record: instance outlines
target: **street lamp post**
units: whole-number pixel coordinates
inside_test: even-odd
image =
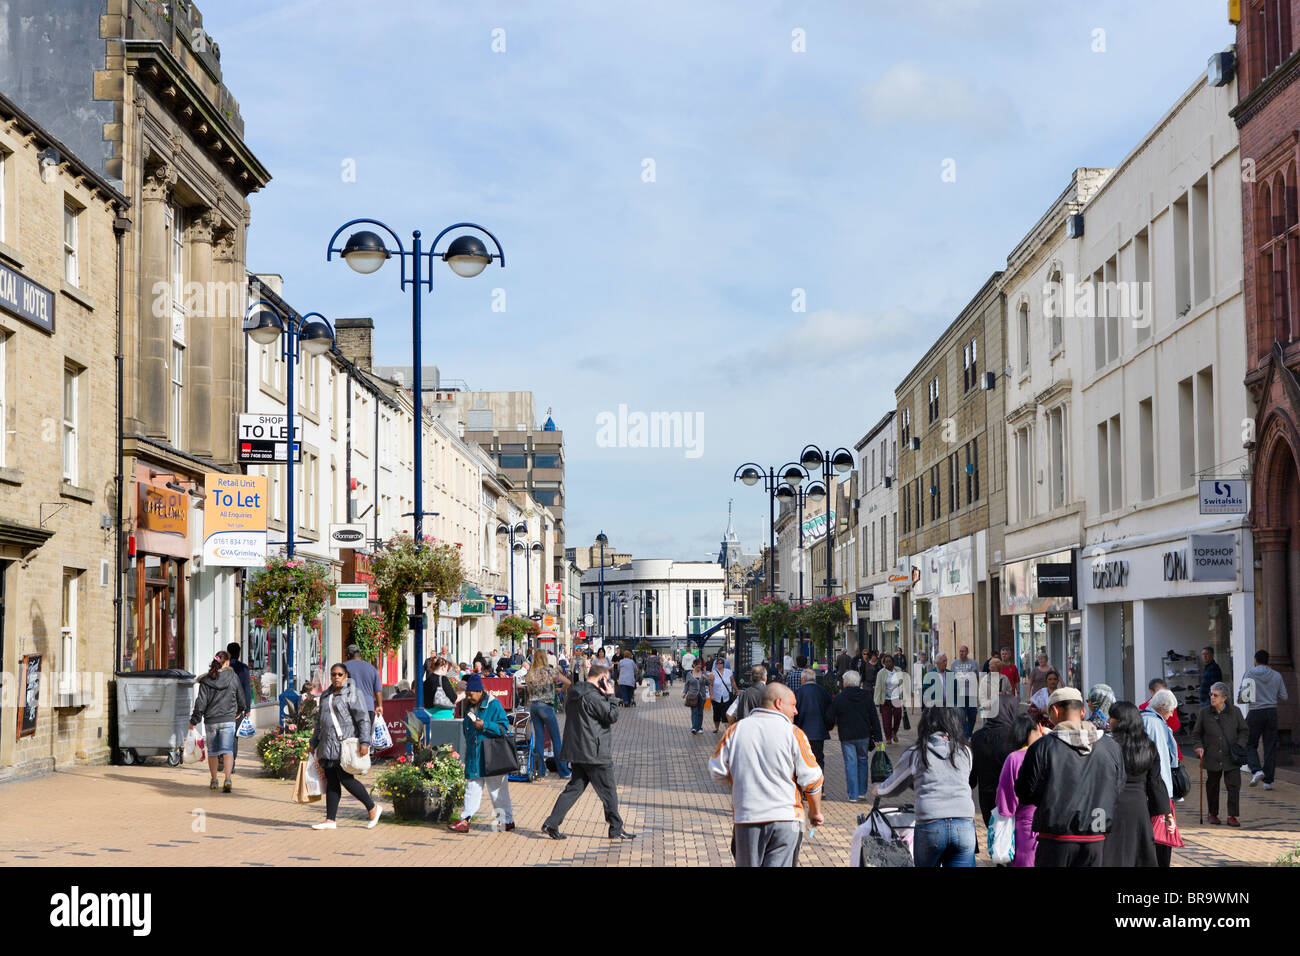
[[[523,521],[513,524],[499,524],[495,534],[508,536],[509,566],[508,570],[509,578],[509,600],[510,606],[509,615],[514,615],[515,611],[514,588],[514,577],[515,533],[524,534],[527,529]],[[511,657],[515,652],[515,640],[512,634],[511,647]]]
[[[852,453],[842,447],[829,451],[810,444],[803,449],[799,463],[809,472],[822,468],[822,484],[820,488],[815,482],[808,488],[808,497],[815,501],[827,498],[826,511],[827,526],[826,535],[826,595],[828,599],[832,597],[832,584],[834,523],[831,519],[831,508],[833,504],[829,497],[833,473],[843,474],[852,469],[854,460]],[[827,657],[829,662],[832,651],[829,633],[827,634]]]
[[[799,605],[804,603],[803,509],[811,488],[802,488],[803,482],[810,478],[806,469],[799,463],[789,463],[783,467],[781,477],[782,483],[777,487],[776,497],[795,501],[797,506],[798,544],[798,569]],[[782,660],[784,660],[784,647],[782,647]]]
[[[297,445],[294,434],[296,365],[300,351],[313,358],[333,349],[335,342],[334,332],[327,319],[317,311],[298,316],[291,311],[284,315],[271,301],[259,300],[248,307],[244,324],[244,332],[257,345],[268,346],[279,340],[281,347],[281,357],[287,364],[286,424],[287,428],[286,457],[287,481],[286,509],[287,529],[285,546],[287,558],[293,559],[295,551],[295,512],[294,461]],[[293,670],[293,632],[289,624],[286,645],[287,687],[281,695],[281,714],[287,699],[296,705],[298,701]]]
[[[427,251],[422,250],[420,229],[412,231],[412,250],[406,250],[397,234],[387,225],[375,219],[359,218],[343,224],[331,237],[327,246],[327,262],[338,252],[352,269],[361,274],[373,274],[394,254],[400,258],[400,289],[412,289],[413,396],[414,400],[414,536],[417,548],[422,540],[423,510],[422,426],[423,422],[421,325],[421,290],[433,291],[433,264],[436,257],[445,261],[455,274],[467,278],[477,276],[495,259],[504,268],[504,253],[498,240],[488,230],[474,223],[459,222],[445,228],[435,236]],[[423,611],[424,593],[416,592],[415,599],[414,653],[419,666],[423,667]],[[341,248],[335,248],[335,242],[344,230],[360,223],[379,227],[391,236],[396,248],[391,250],[380,235],[372,231],[362,230],[352,233]],[[463,234],[452,239],[442,253],[437,252],[438,241],[455,229],[473,229],[486,235],[496,247],[496,253],[490,253],[481,239],[471,234]],[[415,680],[416,712],[427,728],[431,719],[424,709],[423,680]],[[407,275],[408,257],[412,275]],[[427,255],[427,276],[423,274]]]
[[[607,537],[602,530],[596,539],[600,546],[600,565],[598,575],[598,597],[599,631],[602,647],[605,642],[605,615],[604,592],[604,569],[605,565],[604,554],[605,545],[609,542]]]

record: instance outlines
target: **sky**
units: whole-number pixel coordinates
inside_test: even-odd
[[[200,4],[206,30],[220,46],[224,80],[241,106],[247,144],[274,177],[253,197],[247,266],[284,275],[286,298],[301,310],[374,318],[376,364],[411,365],[410,293],[399,290],[396,262],[367,277],[324,257],[328,239],[343,222],[364,216],[384,221],[408,243],[415,228],[428,240],[455,221],[479,222],[500,239],[507,263],[467,281],[440,264],[423,306],[423,362],[439,367],[444,383],[485,390],[531,390],[565,433],[567,544],[583,545],[603,529],[614,546],[635,556],[699,560],[716,554],[733,496],[737,532],[751,554],[766,540],[767,495],[732,479],[746,461],[780,467],[808,444],[851,448],[894,403],[894,389],[1068,183],[1075,167],[1116,165],[1234,38],[1222,0],[916,0],[532,2],[212,0]],[[640,447],[635,414],[682,412],[693,428],[680,447]]]

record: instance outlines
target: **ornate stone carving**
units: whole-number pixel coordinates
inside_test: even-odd
[[[236,253],[236,236],[234,227],[218,217],[218,221],[213,230],[212,237],[215,258],[223,260],[233,260]]]
[[[191,238],[193,242],[209,243],[213,242],[216,232],[221,226],[221,218],[215,210],[205,209],[193,217],[191,223]]]
[[[177,179],[177,172],[174,166],[168,163],[157,161],[145,167],[142,183],[142,194],[144,199],[158,201],[167,199],[169,190],[175,183]]]

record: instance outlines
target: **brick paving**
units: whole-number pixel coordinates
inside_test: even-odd
[[[361,805],[344,793],[337,831],[312,831],[307,826],[323,818],[323,805],[298,806],[290,802],[291,783],[254,774],[247,746],[233,795],[208,791],[206,768],[169,768],[156,758],[144,767],[76,767],[38,778],[0,786],[0,863],[69,866],[177,865],[260,866],[303,863],[433,865],[455,864],[471,853],[477,865],[540,866],[729,866],[730,807],[728,790],[712,783],[705,764],[717,741],[706,713],[704,736],[689,735],[689,714],[675,689],[671,695],[622,711],[613,732],[621,812],[637,840],[610,843],[595,793],[585,793],[563,824],[568,840],[552,842],[538,830],[564,783],[553,775],[532,784],[510,784],[518,829],[509,833],[489,829],[492,812],[486,797],[480,819],[469,835],[454,834],[432,824],[398,823],[387,817],[373,830],[365,830]],[[1242,830],[1197,825],[1195,792],[1178,813],[1190,846],[1175,853],[1175,865],[1212,866],[1268,863],[1300,843],[1300,787],[1280,781],[1272,792],[1243,787]],[[847,865],[849,841],[857,816],[867,807],[846,801],[842,761],[836,741],[827,741],[826,823],[803,845],[801,866]],[[1188,765],[1194,781],[1198,771],[1194,760]],[[895,759],[903,747],[888,748]]]

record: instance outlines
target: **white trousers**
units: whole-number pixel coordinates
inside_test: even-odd
[[[506,775],[492,777],[466,780],[466,786],[462,819],[469,819],[477,813],[480,807],[484,790],[488,791],[495,811],[494,818],[498,823],[513,823],[514,819]]]

